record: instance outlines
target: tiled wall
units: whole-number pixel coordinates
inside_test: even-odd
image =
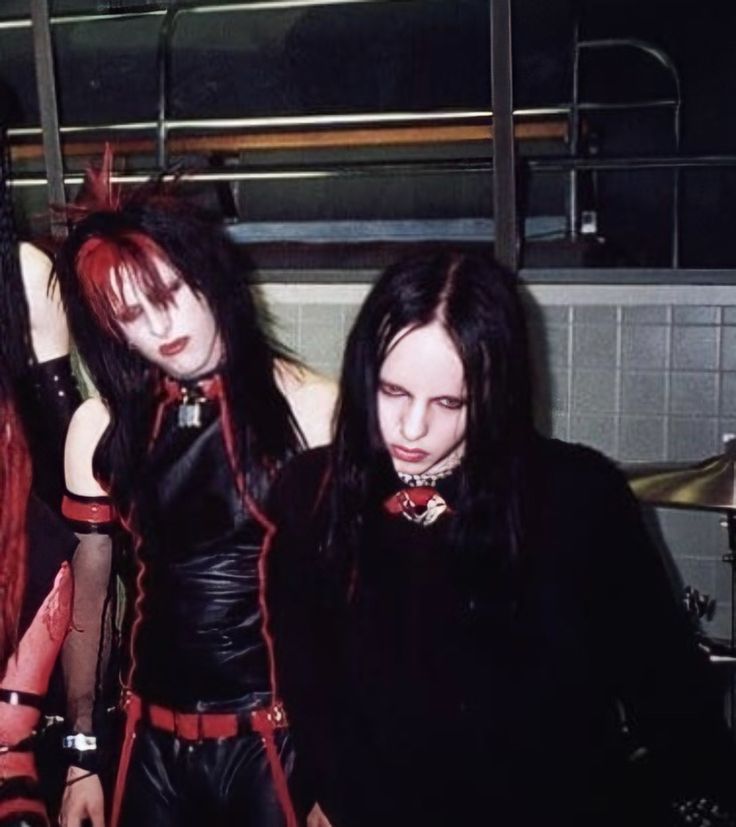
[[[537,373],[539,425],[560,438],[586,443],[621,461],[697,461],[721,452],[722,434],[736,432],[736,287],[695,286],[689,287],[645,286],[537,285],[529,289],[529,318]],[[279,336],[310,364],[326,374],[337,375],[344,339],[367,288],[363,285],[266,285],[264,295],[275,317]],[[729,550],[719,514],[658,508],[655,517],[684,583],[717,599],[716,617],[704,626],[708,633],[725,639],[730,633],[731,570],[720,558]]]

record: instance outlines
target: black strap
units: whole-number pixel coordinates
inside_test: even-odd
[[[0,701],[13,706],[26,706],[42,710],[43,696],[33,693],[23,691],[0,688]]]

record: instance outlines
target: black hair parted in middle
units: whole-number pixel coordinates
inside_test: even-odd
[[[500,565],[510,571],[520,553],[525,529],[524,498],[527,459],[534,436],[526,323],[515,278],[487,257],[448,249],[442,252],[409,256],[390,266],[379,279],[363,304],[347,342],[343,364],[330,473],[330,516],[326,553],[344,557],[345,571],[359,571],[363,516],[380,501],[382,481],[391,474],[391,459],[381,437],[377,409],[380,369],[397,335],[404,330],[423,326],[435,320],[440,321],[454,344],[463,366],[468,407],[465,452],[459,471],[460,479],[453,543],[460,554],[496,555]]]
[[[162,253],[184,281],[211,309],[223,342],[224,355],[221,369],[240,470],[245,476],[249,496],[262,502],[275,469],[302,446],[303,438],[287,402],[273,377],[275,359],[292,359],[265,331],[251,292],[248,266],[239,248],[227,237],[220,221],[178,198],[170,196],[135,200],[114,209],[92,211],[74,224],[58,255],[55,268],[72,335],[94,383],[109,408],[112,421],[94,456],[94,474],[122,508],[129,506],[133,493],[135,470],[145,455],[151,435],[161,372],[128,347],[122,335],[111,327],[103,307],[110,272],[80,272],[80,253],[86,245],[102,243],[111,251],[119,269],[131,263],[144,282],[156,276],[155,258]],[[97,282],[96,292],[90,290],[90,282]]]

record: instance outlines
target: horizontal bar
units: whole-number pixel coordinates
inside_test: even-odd
[[[673,108],[681,104],[675,99],[656,99],[652,100],[617,102],[582,102],[578,104],[578,109],[584,111],[626,110],[631,109],[654,108]]]
[[[557,158],[542,158],[538,157],[524,159],[530,169],[545,172],[567,171],[571,169],[584,170],[608,170],[667,169],[706,168],[719,168],[736,166],[736,155],[717,155],[712,156],[694,156],[686,157],[678,156],[666,157],[584,158],[561,157]]]
[[[166,175],[163,180],[172,180],[177,176],[179,180],[208,182],[223,181],[310,179],[402,174],[449,174],[482,172],[487,173],[492,170],[492,163],[485,159],[435,161],[406,161],[399,163],[371,162],[355,163],[351,165],[338,164],[313,167],[282,166],[275,169],[250,169],[236,168],[214,171],[194,171],[178,176]],[[526,162],[532,170],[543,172],[566,171],[577,165],[576,169],[628,170],[686,168],[711,168],[736,167],[736,156],[705,156],[688,158],[571,159],[566,158],[550,159],[526,158]],[[11,186],[28,187],[46,185],[46,177],[32,175],[17,175],[9,179]],[[115,176],[112,180],[124,184],[141,183],[149,180],[158,173],[152,172]],[[82,173],[65,176],[65,184],[80,184],[83,179]]]
[[[411,123],[492,120],[494,111],[490,110],[462,110],[454,111],[440,110],[421,112],[396,112],[380,113],[376,112],[330,115],[305,115],[287,116],[168,120],[166,126],[169,132],[180,130],[221,130],[245,128],[283,128],[307,126],[345,126],[363,124]],[[86,124],[62,126],[60,130],[62,134],[76,134],[115,131],[155,131],[158,125],[155,120],[120,123]],[[672,99],[639,102],[605,103],[593,102],[580,104],[579,109],[592,110],[673,107],[678,103]],[[537,118],[569,115],[570,105],[557,105],[552,107],[522,108],[514,110],[514,118]],[[12,127],[7,130],[8,137],[24,137],[42,134],[40,126]]]
[[[181,7],[177,13],[203,14],[246,11],[258,11],[336,5],[348,5],[374,3],[378,0],[254,0],[249,3],[245,2],[219,5]],[[163,8],[149,11],[122,12],[109,14],[103,13],[56,15],[50,19],[51,25],[58,25],[82,23],[160,16],[165,15],[167,10]],[[29,18],[15,19],[0,21],[0,30],[10,29],[31,28],[31,22]],[[417,0],[399,0],[404,3]]]
[[[452,219],[390,219],[298,221],[248,221],[229,224],[226,231],[235,242],[247,244],[280,243],[285,242],[319,244],[363,243],[404,243],[442,241],[458,243],[490,243],[496,236],[496,221],[492,218],[456,218]],[[525,232],[527,239],[544,238],[565,238],[566,216],[535,216],[525,219]]]
[[[183,129],[216,129],[221,130],[243,128],[283,128],[305,126],[343,126],[363,124],[411,123],[484,120],[494,117],[492,111],[465,110],[457,111],[436,110],[438,111],[416,112],[362,113],[338,115],[311,115],[188,120],[168,120],[166,126],[168,131]],[[71,134],[112,130],[129,131],[155,130],[158,124],[155,120],[129,123],[92,125],[61,126],[61,134]],[[42,133],[40,127],[17,127],[6,130],[9,137],[29,136]]]
[[[278,150],[434,145],[474,142],[489,143],[494,140],[494,127],[490,125],[453,125],[449,125],[303,131],[248,132],[237,134],[213,135],[200,135],[172,138],[167,143],[168,154],[244,152]],[[63,148],[65,157],[88,157],[102,154],[106,143],[110,143],[115,155],[153,154],[157,147],[154,137],[114,141],[64,141]],[[565,142],[568,132],[567,120],[539,121],[517,123],[514,130],[515,138],[520,141],[547,140],[557,139]],[[12,161],[36,159],[42,157],[42,147],[39,142],[12,145],[10,150]]]
[[[170,181],[177,180],[205,182],[257,180],[264,180],[313,179],[338,177],[339,172],[312,170],[296,170],[292,171],[237,172],[239,171],[206,173],[200,172],[194,172],[184,175],[167,175],[161,176],[163,181]],[[44,186],[48,183],[45,176],[17,176],[7,180],[10,185],[17,188]],[[138,184],[150,182],[156,173],[147,174],[113,175],[111,179],[113,183],[130,184]],[[83,174],[65,175],[64,183],[68,185],[81,185],[85,179]]]

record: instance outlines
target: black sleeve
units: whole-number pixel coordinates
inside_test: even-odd
[[[64,486],[63,456],[66,433],[72,415],[81,402],[79,387],[72,371],[70,355],[66,355],[33,366],[21,381],[17,390],[20,410],[28,440],[33,463],[34,489],[53,510],[59,513]]]
[[[338,657],[334,603],[318,552],[322,512],[318,505],[323,465],[317,452],[308,452],[316,456],[303,455],[293,462],[273,485],[269,499],[268,512],[276,527],[268,558],[268,589],[269,615],[274,643],[279,691],[285,705],[296,749],[296,765],[292,781],[295,797],[306,814],[316,800],[337,827],[335,792],[339,769],[337,765],[336,736],[338,721],[339,682],[336,667]]]
[[[610,658],[610,673],[635,742],[647,756],[651,781],[663,790],[669,800],[708,795],[732,810],[736,799],[736,750],[724,718],[724,699],[713,668],[697,641],[694,629],[681,601],[677,599],[660,552],[649,538],[636,501],[621,474],[607,464],[600,469],[601,478],[593,493],[602,504],[602,516],[598,531],[601,547],[596,559],[592,592],[603,648]]]

